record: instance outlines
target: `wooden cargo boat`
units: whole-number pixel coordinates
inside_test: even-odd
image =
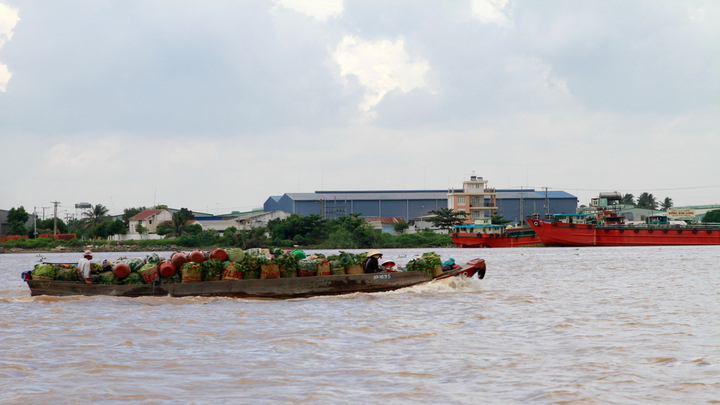
[[[282,278],[213,281],[190,283],[181,283],[125,285],[86,284],[78,281],[38,280],[26,280],[32,296],[44,295],[53,296],[122,296],[126,297],[159,296],[184,297],[188,296],[254,298],[265,298],[282,299],[326,295],[335,295],[359,292],[378,292],[389,291],[455,276],[471,277],[477,273],[479,278],[484,278],[486,267],[484,259],[474,259],[466,264],[434,278],[425,273],[416,271],[361,274]]]

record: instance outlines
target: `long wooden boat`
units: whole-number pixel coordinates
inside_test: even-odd
[[[210,297],[267,298],[282,299],[326,295],[335,295],[362,292],[378,292],[389,291],[455,276],[471,277],[477,272],[479,278],[484,278],[486,269],[485,260],[475,259],[458,268],[447,272],[435,278],[425,273],[416,271],[361,274],[282,278],[212,281],[207,282],[127,285],[86,284],[78,281],[38,280],[26,280],[32,296],[44,295],[55,296],[122,296],[126,297],[157,296],[183,297],[190,296]]]

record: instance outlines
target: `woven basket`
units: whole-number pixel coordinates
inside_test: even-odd
[[[317,276],[327,276],[331,275],[331,271],[329,262],[325,261],[318,265],[317,274]]]
[[[280,269],[278,265],[274,263],[269,263],[261,265],[261,274],[260,279],[276,278],[280,278]]]
[[[364,274],[364,271],[363,266],[359,265],[351,265],[353,266],[349,266],[345,267],[345,270],[346,274]]]
[[[443,266],[439,265],[432,269],[432,277],[435,278],[441,276],[443,273],[442,267]]]
[[[346,273],[345,268],[343,267],[339,267],[337,268],[332,268],[330,271],[332,276],[333,275],[345,275]]]
[[[52,277],[35,275],[31,275],[31,280],[35,280],[48,281],[54,280],[54,278]]]

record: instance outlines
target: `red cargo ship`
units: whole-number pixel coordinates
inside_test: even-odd
[[[609,210],[598,210],[596,224],[588,223],[586,214],[555,215],[553,220],[531,219],[527,220],[545,246],[651,246],[674,245],[720,245],[720,226],[700,225],[690,225],[686,226],[655,224],[624,224],[624,218]]]
[[[533,230],[527,227],[519,228],[509,228],[505,225],[482,225],[478,226],[468,225],[464,225],[455,227],[450,235],[453,242],[460,248],[505,248],[525,246],[538,246],[543,245],[541,241]]]

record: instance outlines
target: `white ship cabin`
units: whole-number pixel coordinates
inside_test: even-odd
[[[553,221],[558,222],[574,224],[587,224],[588,220],[589,214],[553,214]]]

